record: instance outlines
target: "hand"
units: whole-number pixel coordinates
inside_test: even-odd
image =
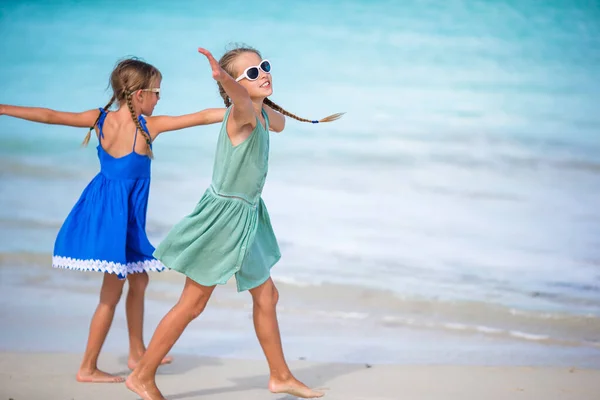
[[[204,55],[208,60],[212,70],[212,75],[215,80],[220,82],[228,75],[221,67],[218,62],[209,51],[203,48],[198,48],[198,52]]]

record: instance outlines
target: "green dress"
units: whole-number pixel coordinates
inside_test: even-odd
[[[171,229],[168,235],[157,247],[154,256],[169,268],[180,272],[201,285],[212,286],[226,283],[235,273],[238,292],[258,287],[269,278],[271,268],[281,257],[279,247],[271,225],[268,213],[261,196],[268,170],[269,142],[269,121],[266,112],[262,110],[266,126],[257,118],[257,126],[244,142],[236,146],[231,145],[226,129],[231,106],[225,114],[218,140],[211,186],[206,191],[192,212]]]

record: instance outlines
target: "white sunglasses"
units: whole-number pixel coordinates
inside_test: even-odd
[[[236,79],[236,83],[245,78],[251,81],[258,79],[261,70],[262,71],[270,74],[271,70],[271,65],[269,61],[265,59],[261,61],[261,63],[257,66],[253,66],[246,68],[242,74]]]
[[[145,89],[138,89],[141,91],[145,92],[149,92],[156,93],[158,98],[159,96],[160,98],[160,88],[149,88]],[[133,91],[129,94],[132,95],[137,91]]]
[[[160,88],[149,88],[147,89],[141,89],[141,91],[148,92],[156,93],[158,98],[159,96],[160,98]]]

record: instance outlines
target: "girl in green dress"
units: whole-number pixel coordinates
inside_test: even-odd
[[[256,333],[268,362],[270,370],[269,390],[274,393],[286,393],[305,398],[322,397],[322,393],[313,390],[294,378],[285,361],[276,314],[278,292],[270,276],[270,268],[280,259],[280,252],[261,193],[267,176],[269,149],[269,131],[281,132],[285,125],[285,115],[302,121],[316,123],[337,120],[342,114],[336,114],[318,121],[302,119],[284,110],[268,99],[272,92],[271,62],[262,58],[259,52],[250,48],[237,48],[226,53],[218,63],[206,49],[198,49],[208,59],[227,109],[219,135],[211,185],[204,194],[193,211],[175,226],[155,251],[154,256],[169,268],[185,274],[187,279],[179,301],[160,323],[149,345],[147,352],[126,382],[128,388],[146,400],[164,399],[155,383],[155,375],[160,362],[183,332],[186,326],[203,311],[216,285],[225,283],[235,274],[238,291],[249,291],[253,299],[253,314]]]

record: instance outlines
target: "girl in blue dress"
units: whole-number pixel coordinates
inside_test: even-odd
[[[56,239],[52,262],[53,267],[84,271],[96,271],[104,273],[99,304],[92,319],[85,355],[76,377],[79,382],[124,382],[123,378],[98,370],[97,363],[99,354],[113,320],[115,309],[120,299],[125,280],[129,282],[126,309],[130,345],[128,365],[133,370],[146,350],[142,336],[145,291],[149,279],[147,271],[162,271],[165,267],[153,257],[154,248],[148,239],[145,230],[151,171],[152,143],[160,133],[201,125],[216,123],[223,120],[225,109],[209,109],[183,116],[151,116],[160,96],[161,73],[154,66],[137,59],[127,59],[118,63],[109,78],[113,94],[106,107],[78,113],[62,112],[49,109],[0,105],[0,114],[42,123],[79,127],[90,127],[83,144],[89,143],[91,131],[95,130],[99,142],[97,149],[101,169],[88,185],[63,224]],[[117,111],[108,111],[114,102],[118,104]],[[169,363],[171,358],[167,357],[161,362]]]

